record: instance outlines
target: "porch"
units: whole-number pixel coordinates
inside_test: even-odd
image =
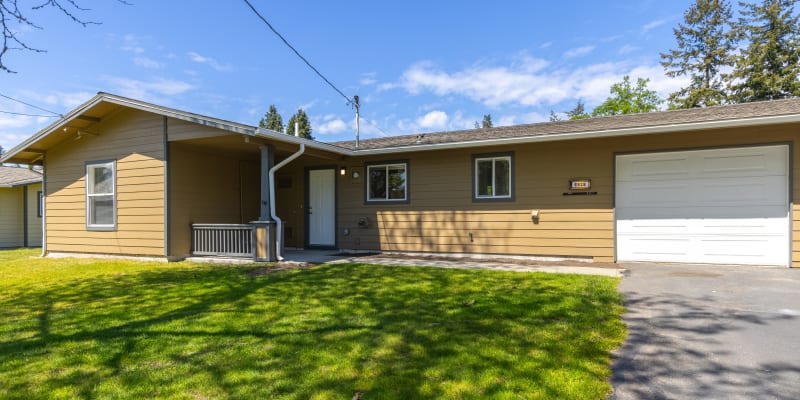
[[[220,257],[259,261],[276,261],[285,247],[296,248],[314,247],[308,232],[310,209],[308,171],[323,167],[328,171],[331,191],[324,200],[330,204],[329,239],[326,247],[335,248],[335,188],[339,156],[316,149],[299,152],[300,144],[272,142],[243,135],[225,135],[198,139],[196,134],[185,140],[170,140],[169,147],[168,245],[170,256],[176,259],[191,257]]]

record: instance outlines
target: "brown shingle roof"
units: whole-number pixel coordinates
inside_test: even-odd
[[[42,175],[38,172],[30,170],[26,168],[5,166],[0,166],[0,187],[10,187],[40,182],[42,181]]]
[[[658,112],[601,117],[570,121],[549,122],[492,128],[406,135],[360,140],[359,150],[379,149],[406,146],[479,141],[483,140],[539,136],[556,134],[588,132],[673,125],[787,115],[800,113],[800,98],[792,99],[778,100],[701,108],[674,110]],[[355,149],[355,141],[332,142],[332,144],[349,149]]]

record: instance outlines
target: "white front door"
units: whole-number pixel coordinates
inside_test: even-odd
[[[311,247],[335,247],[335,191],[335,169],[316,169],[308,171],[308,241],[307,245]]]
[[[788,265],[790,249],[789,188],[789,146],[779,145],[688,151],[621,155],[616,158],[616,229],[618,261],[651,261],[773,265]]]

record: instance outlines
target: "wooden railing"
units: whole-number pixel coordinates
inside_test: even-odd
[[[241,224],[192,224],[192,254],[202,256],[246,257],[251,258],[255,256],[255,227],[251,225]]]

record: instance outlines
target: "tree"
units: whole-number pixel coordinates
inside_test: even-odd
[[[689,85],[669,95],[668,100],[672,108],[688,108],[718,105],[727,101],[727,95],[721,70],[733,67],[733,55],[736,45],[735,34],[730,27],[732,15],[730,3],[724,0],[697,0],[684,14],[684,23],[680,23],[673,31],[677,42],[677,48],[661,54],[662,63],[668,77],[689,76]]]
[[[625,75],[622,82],[613,84],[610,90],[611,96],[593,110],[591,116],[607,116],[624,114],[643,113],[656,111],[663,100],[659,98],[656,92],[646,88],[649,79],[638,78],[636,88],[632,87],[629,76]]]
[[[264,116],[259,122],[259,127],[272,130],[278,132],[284,132],[284,127],[281,115],[277,111],[275,105],[270,105],[268,112]]]
[[[306,114],[303,109],[299,109],[289,120],[287,126],[286,133],[290,135],[295,135],[295,123],[299,123],[299,136],[308,139],[313,140],[312,132],[312,128],[308,118]]]
[[[571,110],[564,112],[569,120],[576,120],[588,118],[591,116],[585,111],[585,105],[582,99],[579,99],[575,107]]]
[[[800,26],[798,22],[799,16],[794,14],[794,6],[797,0],[764,0],[759,4],[749,4],[740,2],[742,16],[734,28],[739,38],[747,42],[747,46],[743,48],[735,63],[729,82],[732,95],[737,102],[746,102],[786,98],[800,95]]]
[[[10,50],[23,51],[30,51],[39,53],[46,52],[46,50],[29,46],[23,39],[25,30],[33,29],[44,29],[31,20],[30,13],[41,10],[49,6],[59,11],[76,23],[85,27],[91,25],[97,25],[101,23],[82,19],[78,14],[89,10],[80,6],[76,0],[42,0],[28,10],[20,10],[19,0],[0,0],[0,24],[3,32],[2,47],[0,51],[0,70],[9,73],[16,73],[5,64],[5,58]],[[123,0],[116,0],[127,5],[131,5]]]
[[[483,116],[483,120],[481,126],[481,127],[485,129],[488,128],[492,128],[493,126],[491,115],[492,114],[486,114]]]
[[[557,122],[561,121],[561,117],[560,117],[552,110],[550,110],[550,114],[549,119],[550,122]]]

